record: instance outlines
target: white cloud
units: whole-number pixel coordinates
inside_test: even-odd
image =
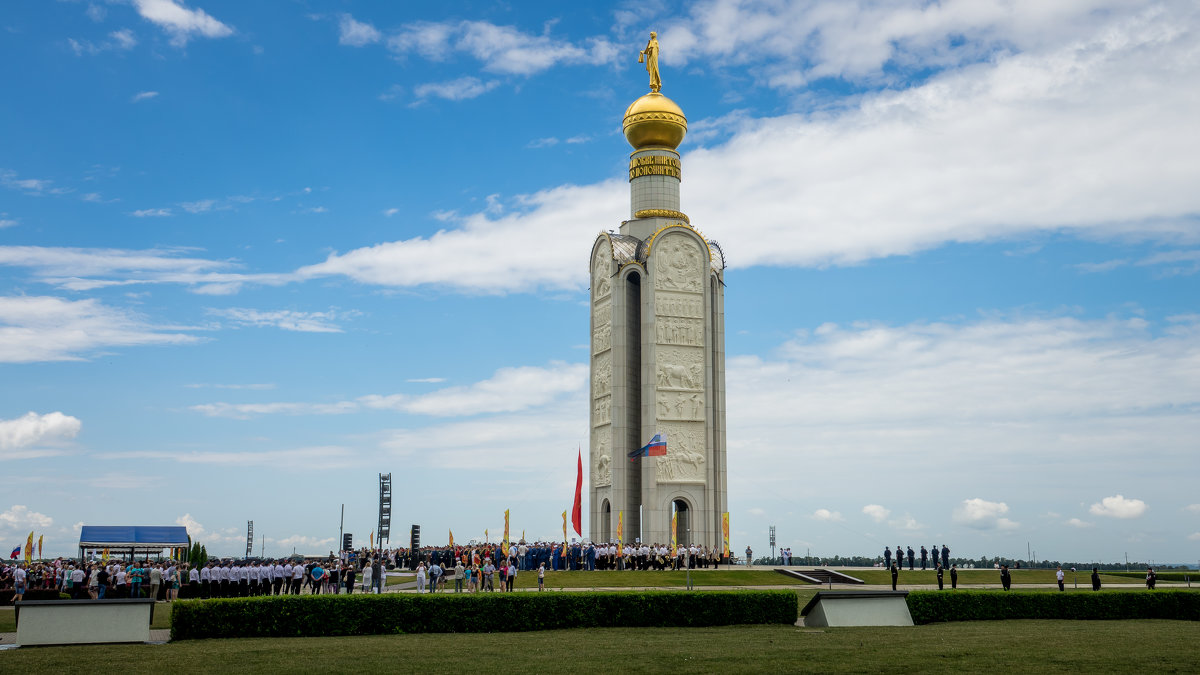
[[[530,75],[558,65],[582,64],[599,65],[614,62],[618,53],[617,47],[605,38],[597,37],[588,39],[581,45],[553,38],[547,34],[539,35],[525,33],[511,26],[500,26],[482,21],[462,21],[458,22],[421,22],[410,24],[388,39],[387,46],[394,53],[401,56],[414,53],[431,60],[443,60],[456,51],[469,54],[483,63],[485,70],[503,74]]]
[[[170,208],[153,208],[149,209],[136,210],[130,213],[129,215],[140,218],[147,217],[166,217],[172,215]]]
[[[227,528],[222,531],[213,531],[206,528],[188,513],[175,519],[175,524],[185,527],[190,538],[194,541],[202,543],[209,549],[213,543],[245,541],[245,535],[234,528]]]
[[[399,209],[394,207],[386,209],[382,212],[385,217],[391,217],[399,213]]]
[[[54,180],[45,179],[19,178],[17,172],[6,169],[0,169],[0,185],[11,189],[23,191],[27,194],[35,196],[64,194],[72,191],[71,188],[59,187],[54,187]]]
[[[233,34],[233,29],[200,9],[190,9],[175,0],[133,0],[138,13],[144,18],[157,25],[171,35],[171,44],[178,47],[184,46],[192,37],[199,36],[211,38],[221,38]]]
[[[206,212],[212,209],[216,203],[216,200],[212,199],[205,199],[191,202],[183,202],[179,204],[182,208],[190,213],[196,214]]]
[[[102,459],[115,460],[158,460],[173,461],[183,464],[212,464],[228,466],[270,466],[292,470],[328,470],[329,466],[327,462],[336,460],[342,465],[354,457],[354,453],[347,448],[336,446],[321,446],[283,450],[231,452],[207,451],[181,452],[147,451],[116,452],[96,455]]]
[[[1092,504],[1089,511],[1093,515],[1123,519],[1128,519],[1140,517],[1149,509],[1146,503],[1139,499],[1126,498],[1119,494],[1114,496],[1103,498],[1100,502]]]
[[[58,412],[54,412],[40,415],[31,411],[19,418],[8,420],[0,420],[0,451],[6,451],[34,446],[44,443],[52,444],[74,438],[81,429],[80,419]]]
[[[589,378],[588,367],[582,364],[555,363],[546,368],[533,366],[501,368],[490,378],[467,386],[446,388],[420,396],[398,395],[384,396],[372,395],[359,398],[363,405],[368,408],[401,410],[408,413],[435,416],[467,416],[476,414],[512,412],[546,405],[564,395],[586,391]]]
[[[486,82],[472,76],[464,76],[451,81],[421,84],[414,87],[414,94],[419,100],[432,97],[455,101],[475,98],[499,86],[499,81],[494,80]]]
[[[322,553],[334,544],[335,539],[331,537],[327,538],[320,538],[304,535],[295,534],[288,537],[271,541],[272,543],[284,547],[293,547],[299,552],[303,553],[305,552],[315,554]]]
[[[412,414],[439,417],[469,416],[516,412],[542,407],[567,397],[581,395],[586,391],[588,383],[587,365],[556,362],[547,367],[524,366],[498,369],[492,377],[466,386],[448,387],[421,395],[398,394],[385,395],[373,394],[360,397],[356,400],[327,403],[281,402],[235,404],[223,402],[191,406],[191,410],[213,417],[228,417],[240,419],[273,414],[296,415],[341,414],[363,410],[394,410]],[[421,383],[439,383],[445,378],[425,378],[410,381]]]
[[[1200,134],[1195,133],[1193,92],[1200,88],[1200,61],[1191,57],[1194,17],[1175,6],[1132,18],[1096,13],[1084,26],[1104,22],[1079,39],[1061,44],[1049,41],[1023,53],[995,52],[989,60],[948,70],[912,88],[866,94],[846,108],[739,122],[726,144],[686,152],[682,207],[702,230],[721,241],[737,266],[850,264],[881,257],[910,254],[952,242],[988,241],[1040,232],[1062,232],[1097,238],[1117,236],[1173,242],[1197,241],[1200,173]],[[516,209],[495,217],[484,212],[465,217],[451,230],[338,254],[300,271],[309,275],[344,274],[362,282],[393,286],[444,285],[475,292],[521,291],[539,287],[583,288],[587,278],[572,252],[587,249],[596,232],[615,226],[628,208],[628,184],[621,179],[585,186],[563,186],[520,198]],[[526,259],[520,250],[500,257],[493,254],[517,236],[544,242]],[[1094,129],[1105,129],[1108,142],[1096,143]]]
[[[1200,532],[1196,532],[1189,535],[1188,535],[1187,539],[1191,541],[1200,541]]]
[[[42,529],[52,526],[54,521],[51,517],[38,512],[32,511],[25,505],[14,505],[0,514],[0,527],[10,530],[18,531]]]
[[[1017,528],[1019,524],[1003,517],[1010,510],[1005,502],[993,502],[977,498],[963,500],[953,511],[953,522],[975,529],[985,530],[994,529],[1008,530]]]
[[[270,326],[290,331],[303,332],[336,333],[343,332],[340,326],[332,322],[354,315],[354,312],[339,312],[335,310],[324,312],[304,312],[288,310],[279,310],[265,311],[246,308],[226,308],[224,309],[208,309],[210,314],[226,318],[237,325],[261,327]]]
[[[1093,526],[1093,524],[1089,522],[1085,522],[1078,518],[1071,518],[1064,522],[1066,525],[1077,528],[1088,528]]]
[[[838,512],[823,508],[819,508],[813,513],[812,518],[816,520],[822,521],[839,522],[844,520],[843,516]]]
[[[852,80],[887,81],[886,66],[899,70],[950,67],[986,59],[997,52],[1033,50],[1074,41],[1103,28],[1115,9],[1140,9],[1152,3],[1135,0],[1099,0],[1095,2],[1048,3],[1037,0],[951,0],[931,4],[915,0],[853,5],[834,1],[795,3],[747,3],[724,0],[712,0],[690,4],[688,14],[665,27],[660,36],[664,62],[679,65],[699,58],[738,64],[755,64],[760,82],[782,87],[797,87],[817,78],[834,77]]]
[[[753,507],[745,510],[747,513],[753,516],[760,517],[765,515],[767,513],[763,508]]]
[[[18,224],[18,221],[13,219],[6,219],[0,218],[0,228],[10,227]]]
[[[188,408],[210,417],[220,417],[236,419],[249,419],[253,417],[265,415],[322,415],[343,414],[358,411],[358,406],[354,402],[344,401],[332,403],[277,402],[263,403],[245,403],[237,404],[222,402],[195,405]]]
[[[1200,420],[1192,411],[1200,407],[1200,320],[1152,324],[1140,318],[1079,319],[1070,317],[989,314],[983,318],[946,323],[824,325],[814,331],[801,331],[767,358],[726,354],[729,456],[738,455],[742,480],[734,487],[748,496],[785,490],[790,476],[800,475],[810,466],[822,466],[824,481],[811,487],[810,498],[819,503],[848,498],[832,486],[855,479],[856,467],[869,466],[879,475],[905,475],[916,457],[922,462],[921,478],[913,484],[879,483],[861,498],[897,504],[918,491],[943,491],[950,485],[969,494],[995,494],[1011,491],[1013,485],[1029,486],[1020,498],[1038,502],[1039,513],[1048,509],[1038,494],[1057,494],[1081,501],[1093,492],[1098,471],[1122,472],[1130,447],[1142,448],[1144,467],[1134,487],[1158,480],[1168,483],[1179,467],[1194,458]],[[1090,471],[1028,471],[1030,464],[1044,465],[1048,457],[1069,464],[1086,463]],[[1180,492],[1169,497],[1188,504],[1190,496]],[[876,522],[887,522],[888,515],[875,514]]]
[[[111,50],[127,51],[136,46],[138,42],[132,31],[128,29],[122,29],[109,33],[109,40],[96,43],[86,40],[67,39],[67,43],[78,57],[84,54],[94,55]]]
[[[234,262],[183,256],[187,249],[155,249],[141,250],[66,248],[27,246],[0,246],[0,265],[31,268],[39,281],[69,290],[87,290],[112,286],[148,283],[176,283],[188,285],[196,293],[221,294],[235,291],[246,283],[281,285],[290,279],[292,275],[256,274],[238,274],[225,271],[235,266]]]
[[[446,381],[446,378],[438,377],[430,377],[428,378],[411,378],[406,380],[406,382],[415,383],[440,383]]]
[[[131,98],[131,102],[135,103],[157,97],[160,94],[156,91],[143,91],[136,94]]]
[[[885,521],[891,513],[890,510],[880,505],[874,504],[870,504],[863,507],[861,511],[877,523],[881,523]]]
[[[926,526],[918,522],[914,517],[907,513],[903,517],[890,521],[889,525],[896,529],[911,531],[923,529]]]
[[[1195,504],[1191,504],[1185,507],[1185,510],[1190,511],[1188,512],[1200,514],[1200,502]]]
[[[27,363],[45,361],[82,360],[93,353],[115,347],[194,343],[198,338],[168,327],[161,327],[146,323],[142,318],[128,311],[107,306],[94,299],[70,301],[48,296],[0,296],[0,363]]]
[[[360,47],[379,41],[382,37],[380,32],[370,24],[357,21],[349,14],[342,14],[339,23],[339,44]]]

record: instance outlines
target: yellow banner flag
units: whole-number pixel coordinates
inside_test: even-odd
[[[725,512],[722,516],[723,551],[723,557],[729,557],[730,553],[730,531],[729,512]],[[749,560],[746,564],[750,564]]]
[[[489,539],[488,529],[485,528],[485,543],[487,543]]]
[[[618,516],[618,520],[616,533],[617,541],[617,557],[623,557],[623,511],[619,511]]]
[[[39,535],[38,540],[37,548],[38,552],[38,559],[42,558],[43,542],[44,535]]]
[[[369,535],[369,548],[374,551],[374,531],[372,530]]]
[[[567,511],[562,512],[563,522],[563,536],[564,538],[563,555],[565,558],[566,554],[568,537],[567,532]]]
[[[672,514],[671,527],[671,554],[672,558],[677,557],[677,513]]]
[[[453,551],[454,547],[454,539],[453,535],[452,530],[448,530],[449,534],[449,546],[452,551]]]
[[[32,562],[33,554],[33,538],[35,532],[31,531],[28,536],[27,542],[26,544],[24,553],[26,562]]]
[[[503,554],[507,558],[509,554],[509,511],[507,508],[504,513],[504,523]]]
[[[109,560],[110,555],[109,548],[105,547],[103,550],[102,556],[105,561]]]

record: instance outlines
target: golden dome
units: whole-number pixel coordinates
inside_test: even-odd
[[[626,110],[623,123],[624,133],[629,143],[636,149],[651,147],[667,147],[673,150],[682,142],[687,130],[687,122],[682,110],[675,102],[658,92],[651,92],[634,101]]]

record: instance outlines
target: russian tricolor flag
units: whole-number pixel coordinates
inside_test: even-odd
[[[631,462],[642,456],[667,456],[667,437],[665,432],[655,433],[655,435],[648,444],[637,450],[630,452],[628,456]]]

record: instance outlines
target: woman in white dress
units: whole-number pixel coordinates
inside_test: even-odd
[[[362,587],[364,592],[367,592],[371,587],[372,571],[372,567],[369,561],[364,563],[362,571]]]
[[[416,572],[418,593],[425,593],[426,577],[426,570],[423,562],[418,565]]]

